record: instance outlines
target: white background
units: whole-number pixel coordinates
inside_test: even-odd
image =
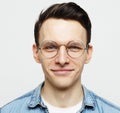
[[[0,107],[12,100],[31,90],[40,84],[44,79],[42,71],[40,65],[35,63],[32,54],[32,45],[34,42],[34,37],[33,32],[34,28],[34,24],[41,10],[46,8],[50,5],[54,3],[61,2],[69,2],[69,0],[0,0]],[[85,69],[82,76],[83,84],[88,88],[92,90],[101,96],[118,105],[120,105],[120,47],[120,0],[72,0],[77,3],[87,11],[91,19],[92,23],[92,43],[94,47],[93,57],[90,64],[85,65]]]

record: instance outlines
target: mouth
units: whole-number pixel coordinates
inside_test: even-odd
[[[52,72],[56,75],[68,75],[75,70],[73,69],[51,69]]]

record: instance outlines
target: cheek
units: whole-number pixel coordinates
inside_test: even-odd
[[[85,58],[86,60],[85,56],[81,56],[80,58],[76,59],[73,61],[76,66],[79,67],[83,66],[85,63]]]
[[[79,61],[80,62],[78,62],[74,65],[76,65],[76,71],[80,72],[79,71],[81,72],[83,68],[84,64],[83,63]]]
[[[78,73],[81,73],[83,69],[85,63],[85,59],[86,58],[82,57],[78,59],[77,58],[74,62],[73,60],[74,64],[74,65],[76,69],[77,74]]]
[[[42,70],[43,68],[44,75],[48,75],[49,69],[49,68],[48,64],[44,61],[42,61],[41,64]]]
[[[50,61],[46,59],[42,59],[41,61],[41,65],[43,69],[43,71],[48,71],[51,65],[51,61]]]
[[[41,64],[43,68],[47,68],[49,63],[47,62],[45,61],[47,60],[43,60],[42,59]]]

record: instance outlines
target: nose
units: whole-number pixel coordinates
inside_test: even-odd
[[[65,46],[61,46],[59,49],[58,55],[57,55],[56,59],[56,63],[62,65],[60,66],[64,66],[64,65],[69,63],[69,61],[67,53]]]

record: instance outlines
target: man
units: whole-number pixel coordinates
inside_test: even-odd
[[[87,14],[81,7],[74,3],[71,2],[69,3],[54,4],[46,10],[41,13],[35,25],[35,31],[34,29],[35,37],[35,43],[33,46],[33,52],[34,58],[36,62],[41,64],[45,77],[45,81],[41,84],[34,90],[13,101],[6,105],[1,108],[1,113],[120,113],[120,109],[102,98],[96,95],[83,86],[81,82],[81,74],[85,64],[89,63],[92,55],[92,51],[93,47],[90,45],[91,35],[91,23],[89,18]]]

